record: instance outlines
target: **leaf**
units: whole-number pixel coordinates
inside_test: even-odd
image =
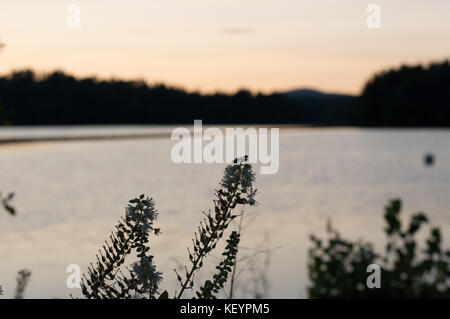
[[[13,207],[6,204],[4,206],[5,210],[7,210],[11,215],[15,215],[16,213],[15,209]]]
[[[160,295],[158,299],[169,299],[169,296],[167,290],[166,290],[164,291],[160,294]]]

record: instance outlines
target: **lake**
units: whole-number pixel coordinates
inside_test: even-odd
[[[77,263],[84,271],[124,211],[128,200],[143,193],[154,198],[159,214],[158,224],[163,233],[150,242],[158,269],[164,273],[163,288],[176,289],[176,276],[172,270],[187,261],[187,247],[204,211],[212,207],[212,194],[222,175],[225,164],[174,164],[169,156],[174,142],[168,137],[159,138],[4,144],[0,146],[0,188],[2,192],[14,191],[17,196],[13,202],[19,213],[14,218],[0,210],[0,284],[5,292],[4,299],[13,296],[17,271],[26,267],[33,272],[25,294],[27,298],[68,298],[70,294],[81,297],[80,289],[68,289],[66,285],[66,266]],[[271,254],[257,254],[252,263],[241,261],[242,276],[239,280],[238,295],[251,296],[252,285],[264,274],[268,277],[269,298],[306,298],[307,274],[307,258],[310,234],[324,235],[326,221],[330,219],[346,238],[372,240],[378,249],[384,247],[383,208],[389,199],[400,196],[404,201],[404,216],[421,211],[429,216],[433,225],[440,226],[444,236],[444,246],[450,247],[450,130],[419,129],[415,130],[332,128],[284,128],[280,134],[280,164],[278,174],[261,176],[257,168],[258,206],[245,210],[246,220],[251,222],[242,236],[241,257],[266,249]],[[52,128],[8,128],[0,130],[0,139],[44,136],[143,133],[170,131],[171,127],[129,127]],[[198,279],[203,280],[213,273],[213,265],[221,255],[217,251]],[[430,168],[423,165],[423,157],[428,151],[436,155],[436,164]]]

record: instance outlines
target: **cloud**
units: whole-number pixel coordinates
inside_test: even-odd
[[[219,30],[219,34],[230,35],[237,35],[246,34],[250,34],[255,32],[255,30],[250,28],[234,27],[230,27],[228,28],[224,28]]]

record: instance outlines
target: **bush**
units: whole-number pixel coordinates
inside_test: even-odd
[[[308,289],[309,298],[450,298],[450,251],[444,252],[441,246],[441,234],[439,228],[432,228],[424,249],[420,250],[415,237],[424,224],[428,222],[427,217],[421,213],[416,214],[411,217],[408,227],[403,229],[399,218],[402,204],[401,200],[395,199],[386,206],[384,215],[387,225],[385,229],[387,240],[384,255],[375,252],[372,244],[360,241],[354,242],[341,238],[340,234],[329,224],[327,230],[329,237],[326,243],[314,236],[310,237],[314,245],[310,250],[308,266],[311,285]],[[381,287],[369,289],[366,285],[367,273],[367,266],[376,263],[381,267]]]

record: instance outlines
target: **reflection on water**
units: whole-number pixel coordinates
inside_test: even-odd
[[[116,222],[123,214],[128,199],[144,192],[156,200],[162,234],[152,242],[152,250],[159,268],[165,274],[164,287],[175,288],[176,280],[172,270],[178,263],[186,261],[186,248],[201,216],[201,211],[210,208],[213,191],[221,176],[224,164],[173,164],[170,159],[171,140],[159,139],[27,144],[0,147],[0,190],[17,192],[15,203],[18,213],[15,218],[0,213],[0,283],[5,291],[5,297],[12,297],[17,269],[28,268],[33,272],[25,297],[64,297],[80,295],[79,291],[66,289],[66,267],[70,264],[79,264],[84,271]],[[280,169],[276,175],[257,175],[257,181],[259,206],[252,208],[259,216],[243,238],[243,245],[249,247],[258,245],[268,234],[272,246],[283,246],[274,252],[269,273],[271,284],[271,297],[304,298],[307,279],[306,259],[310,233],[323,233],[326,218],[332,218],[334,225],[350,238],[362,237],[382,245],[382,208],[389,198],[397,196],[404,198],[406,213],[425,211],[433,222],[443,230],[445,245],[449,245],[450,216],[447,211],[450,206],[450,130],[405,130],[302,129],[281,131],[280,140]],[[430,167],[423,166],[423,156],[427,151],[435,154],[435,165]]]

